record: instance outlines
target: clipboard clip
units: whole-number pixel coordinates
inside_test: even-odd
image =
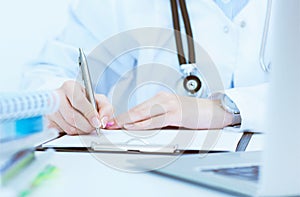
[[[157,145],[153,145],[145,144],[141,145],[121,144],[99,144],[95,142],[92,142],[91,145],[91,149],[96,152],[109,152],[128,153],[136,153],[165,154],[173,154],[180,153],[180,150],[176,149],[178,148],[178,145],[171,145],[167,146]]]

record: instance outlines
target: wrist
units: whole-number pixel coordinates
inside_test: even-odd
[[[238,114],[232,113],[225,112],[228,113],[228,117],[229,115],[228,120],[230,121],[226,122],[226,126],[225,124],[224,127],[229,126],[233,126],[242,124],[241,123],[241,117],[239,113]],[[226,121],[226,118],[225,119]]]
[[[232,113],[224,109],[223,105],[222,104],[221,100],[215,100],[214,102],[218,109],[219,114],[215,117],[219,117],[218,118],[214,120],[217,121],[220,126],[218,127],[223,128],[229,126],[240,124],[240,122],[238,118],[237,119],[237,114]]]
[[[221,104],[221,107],[223,111],[224,115],[223,128],[229,126],[234,125],[235,120],[236,118],[235,119],[235,114],[229,112],[225,110],[222,106]]]
[[[241,119],[240,112],[238,108],[232,100],[225,94],[219,93],[215,93],[217,94],[213,94],[210,98],[216,101],[218,101],[218,103],[222,110],[224,115],[223,123],[223,127],[237,125],[241,124]]]
[[[226,126],[230,126],[237,125],[241,124],[241,119],[240,112],[237,106],[236,105],[227,95],[223,94],[220,101],[221,101],[221,105],[225,112],[229,113],[230,119],[229,117],[230,121]]]

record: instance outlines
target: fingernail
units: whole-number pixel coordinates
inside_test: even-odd
[[[108,122],[106,125],[106,127],[110,127],[114,125],[115,124],[112,120],[112,122]]]
[[[101,120],[101,122],[104,129],[107,125],[108,117],[104,116]]]
[[[92,118],[92,122],[93,126],[97,128],[101,127],[101,124],[98,118],[96,116]]]

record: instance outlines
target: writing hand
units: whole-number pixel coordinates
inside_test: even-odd
[[[48,116],[47,117],[49,121],[49,127],[53,127],[57,129],[62,132],[72,135],[79,134],[86,134],[90,133],[95,130],[96,127],[100,127],[104,128],[107,124],[108,120],[112,118],[113,108],[106,97],[103,95],[96,94],[95,98],[99,111],[97,112],[93,107],[86,97],[85,90],[81,85],[74,81],[66,81],[57,91],[59,95],[60,99],[60,105],[59,110],[55,113]]]

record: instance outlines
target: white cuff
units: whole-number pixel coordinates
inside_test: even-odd
[[[268,84],[264,84],[256,86],[230,89],[225,91],[225,93],[231,100],[235,102],[236,106],[239,108],[242,121],[240,130],[249,130],[257,132],[264,132],[266,129],[265,121],[266,111],[266,107]]]

